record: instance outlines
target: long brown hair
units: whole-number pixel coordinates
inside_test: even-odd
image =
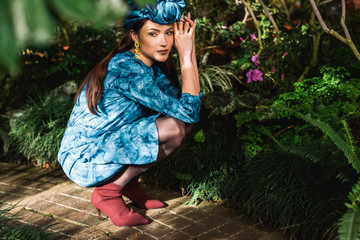
[[[105,79],[107,72],[107,66],[110,61],[116,54],[130,50],[133,46],[134,42],[131,37],[130,31],[128,31],[117,46],[104,58],[91,69],[81,83],[76,93],[74,100],[75,104],[83,88],[86,86],[86,99],[88,107],[91,113],[96,115],[98,111],[97,105],[102,95],[103,89],[103,83]],[[177,77],[175,65],[174,66],[173,62],[170,57],[166,61],[162,63],[158,62],[156,63],[171,81],[175,86],[179,87],[179,82]],[[139,21],[134,25],[132,29],[135,33],[139,34],[139,32],[142,27],[148,19],[144,19]]]

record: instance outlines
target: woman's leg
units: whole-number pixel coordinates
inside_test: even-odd
[[[159,138],[159,145],[158,156],[156,162],[154,163],[142,165],[130,165],[123,171],[120,174],[113,182],[115,184],[121,186],[125,186],[133,179],[146,171],[150,168],[157,163],[161,161],[176,150],[182,143],[186,135],[191,131],[192,125],[188,125],[181,121],[171,117],[160,117],[155,120],[157,126]]]
[[[187,126],[182,122],[170,117],[162,117],[155,120],[158,129],[159,139],[159,150],[157,159],[155,163],[137,166],[133,165],[129,166],[116,177],[115,180],[100,187],[94,189],[91,199],[92,204],[97,208],[100,216],[100,210],[106,213],[115,225],[122,226],[129,226],[147,224],[148,220],[137,213],[135,213],[127,208],[122,198],[123,194],[128,197],[139,207],[148,209],[155,208],[161,208],[165,206],[165,204],[155,199],[150,198],[142,191],[137,179],[139,175],[146,171],[155,164],[163,159],[177,149],[181,144],[184,138],[191,131],[191,126]]]

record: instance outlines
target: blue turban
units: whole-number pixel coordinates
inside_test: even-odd
[[[151,21],[162,25],[176,22],[180,20],[183,10],[186,4],[184,0],[157,0],[156,4],[151,6],[147,4],[147,5],[140,10],[133,0],[128,0],[128,2],[130,9],[129,13],[125,19],[124,26],[127,30],[131,29],[134,24],[138,21],[144,19],[150,19]]]

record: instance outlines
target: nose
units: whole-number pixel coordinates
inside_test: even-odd
[[[168,43],[167,44],[167,39],[165,35],[161,35],[159,40],[160,42],[159,41],[160,45],[160,46],[165,47],[166,47]]]

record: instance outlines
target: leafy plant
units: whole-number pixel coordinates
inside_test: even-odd
[[[232,81],[237,81],[241,83],[237,77],[231,72],[221,67],[217,66],[208,65],[204,67],[199,69],[199,77],[201,88],[204,93],[215,91],[215,90],[220,91],[224,91],[229,89],[233,87]]]
[[[40,96],[38,100],[31,99],[22,112],[13,117],[11,121],[11,126],[10,137],[14,140],[20,151],[29,160],[35,165],[44,167],[47,166],[57,166],[57,155],[60,145],[62,137],[65,131],[67,122],[70,115],[73,104],[72,100],[67,96],[62,96],[56,91],[52,93]]]

